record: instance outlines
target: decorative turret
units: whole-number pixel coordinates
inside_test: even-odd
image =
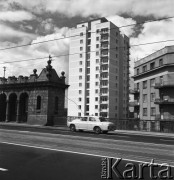
[[[47,78],[50,80],[51,76],[52,65],[51,67],[52,58],[50,54],[49,56],[49,60],[47,61],[48,65],[46,67],[47,72],[46,73]]]

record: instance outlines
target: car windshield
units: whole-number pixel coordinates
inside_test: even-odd
[[[109,120],[105,119],[107,118],[101,117],[99,118],[101,122],[105,122]]]

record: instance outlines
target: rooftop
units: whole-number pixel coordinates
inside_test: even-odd
[[[174,54],[174,45],[172,46],[167,46],[149,55],[135,62],[135,67],[140,66],[140,65],[152,60],[164,55],[168,53],[172,53],[173,52]]]

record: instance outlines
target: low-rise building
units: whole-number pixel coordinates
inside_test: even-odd
[[[30,75],[30,77],[26,77],[20,76],[17,78],[14,76],[6,78],[1,76],[0,81],[0,122],[23,122],[31,124],[49,125],[53,125],[54,123],[58,124],[61,119],[65,114],[64,106],[65,96],[65,89],[69,87],[65,83],[65,74],[66,73],[62,72],[60,78],[56,73],[55,69],[52,68],[51,63],[51,57],[49,57],[48,64],[41,72],[39,76],[36,69],[33,70],[33,74]]]
[[[160,131],[174,131],[174,110],[173,112],[174,106],[174,46],[168,46],[140,60],[135,62],[134,73],[134,87],[131,91],[134,95],[134,102],[131,102],[130,106],[134,106],[134,117],[140,119],[141,129]]]

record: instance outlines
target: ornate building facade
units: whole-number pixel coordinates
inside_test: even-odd
[[[38,76],[37,71],[38,70],[34,69],[32,74],[28,77],[19,76],[18,79],[14,76],[6,78],[1,76],[0,81],[0,121],[3,122],[20,122],[20,123],[24,122],[30,124],[49,125],[53,125],[54,123],[58,124],[59,119],[65,115],[65,110],[64,106],[65,102],[65,89],[69,87],[65,83],[65,74],[66,73],[62,72],[60,78],[57,74],[55,70],[51,65],[51,56],[49,56],[48,65],[43,69]]]

